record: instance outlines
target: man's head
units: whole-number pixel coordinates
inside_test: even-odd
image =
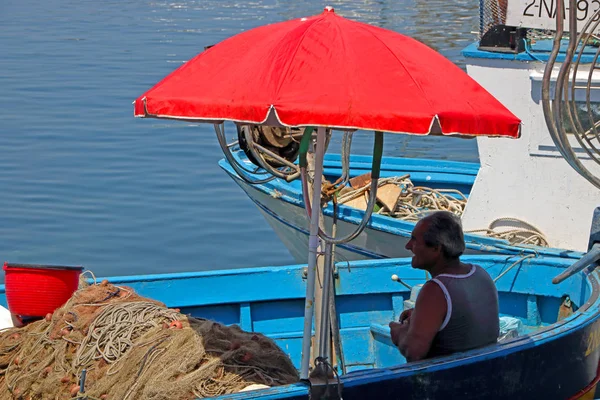
[[[429,270],[441,261],[448,261],[458,259],[465,249],[464,237],[460,220],[457,216],[449,212],[442,211],[431,214],[419,221],[412,232],[411,238],[405,247],[412,251],[414,255],[412,261],[413,268]]]

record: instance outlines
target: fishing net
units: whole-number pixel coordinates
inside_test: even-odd
[[[129,288],[116,286],[105,281],[78,290],[65,305],[45,318],[22,327],[0,331],[0,399],[68,399],[78,396],[80,375],[86,370],[85,395],[91,399],[188,399],[208,397],[237,392],[253,384],[276,386],[297,382],[299,378],[296,370],[290,360],[272,340],[260,334],[246,332],[235,326],[226,326],[213,321],[189,317],[160,303],[139,296]]]
[[[508,0],[479,0],[479,9],[480,13],[478,39],[480,39],[491,29],[496,26],[500,25],[504,26],[506,23]],[[555,32],[551,30],[538,29],[528,28],[526,36],[532,43],[539,40],[552,40],[554,36]],[[539,8],[546,7],[554,7],[548,0],[547,4],[541,4]],[[564,33],[567,38],[569,33]]]
[[[488,30],[494,26],[505,24],[506,18],[506,13],[508,1],[506,0],[479,0],[480,14],[479,38],[483,37]]]

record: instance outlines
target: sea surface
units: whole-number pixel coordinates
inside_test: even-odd
[[[423,41],[463,68],[461,49],[474,40],[478,22],[477,0],[301,1],[239,1],[191,0],[187,1],[107,0],[0,1],[0,261],[83,266],[98,276],[188,271],[285,264],[294,262],[252,203],[216,164],[222,158],[212,127],[181,122],[134,119],[132,101],[173,70],[208,46],[247,29],[265,24],[317,14],[328,4],[343,16],[397,31]],[[475,141],[449,138],[423,138],[387,134],[385,155],[478,161]],[[370,154],[372,144],[370,135],[361,135],[352,146],[355,153]]]

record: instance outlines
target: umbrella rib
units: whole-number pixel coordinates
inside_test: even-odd
[[[275,94],[277,99],[279,99],[279,94],[282,86],[285,81],[284,77],[285,78],[289,72],[292,64],[299,49],[306,36],[308,31],[313,25],[322,20],[320,19],[311,20],[309,25],[302,34],[302,36],[293,52],[293,56],[289,57],[289,61],[285,64],[284,72],[280,75],[280,79]],[[274,108],[274,104],[270,106]]]
[[[360,24],[361,28],[367,32],[377,40],[389,51],[402,67],[410,78],[422,93],[425,100],[433,110],[433,106],[426,95],[426,93],[418,82],[414,78],[406,67],[401,60],[387,45],[384,41],[372,32],[369,25],[365,24]],[[437,117],[437,112],[434,116],[434,118]]]

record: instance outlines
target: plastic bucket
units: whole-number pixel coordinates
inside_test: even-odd
[[[3,268],[5,272],[5,289],[8,306],[11,313],[23,316],[42,317],[48,313],[52,313],[66,302],[78,288],[79,277],[84,267],[59,266],[24,264],[10,264],[5,262]]]

